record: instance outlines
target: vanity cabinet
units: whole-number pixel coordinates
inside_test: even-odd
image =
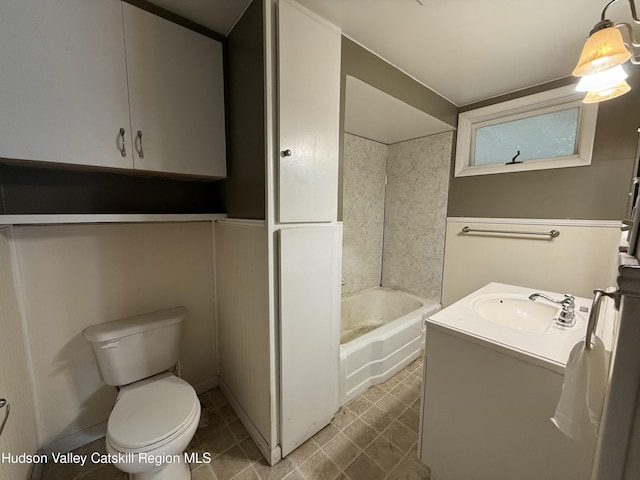
[[[550,479],[565,480],[589,480],[594,444],[587,442],[576,442],[564,436],[549,420],[553,415],[562,390],[563,374],[546,365],[532,363],[512,355],[505,349],[500,351],[458,334],[428,324],[426,333],[428,358],[424,372],[419,454],[422,462],[431,468],[433,477],[439,480],[456,480],[470,478],[477,480],[511,479],[528,480]]]
[[[212,177],[226,176],[222,47],[219,42],[167,21],[150,13],[116,0],[60,0],[53,2],[38,0],[8,0],[3,2],[0,12],[0,63],[2,67],[2,80],[0,84],[0,158],[81,166]]]
[[[564,435],[550,420],[554,415],[562,392],[566,362],[575,344],[584,342],[587,320],[584,313],[591,303],[590,299],[575,296],[576,324],[572,327],[558,326],[555,321],[561,308],[549,302],[545,305],[531,302],[528,296],[537,291],[554,298],[562,298],[560,293],[497,283],[491,283],[435,314],[427,320],[425,357],[418,451],[419,459],[431,468],[432,478],[439,480],[473,479],[478,480],[512,479],[525,480],[589,480],[597,437],[574,440]],[[603,341],[609,355],[613,328],[611,320],[600,318],[596,333]],[[482,302],[493,302],[495,308],[481,309]],[[539,307],[548,307],[540,310],[527,308],[528,302]]]

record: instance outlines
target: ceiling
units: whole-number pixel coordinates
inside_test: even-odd
[[[460,106],[570,75],[588,33],[598,20],[607,0],[297,0],[303,5],[340,27],[343,33],[388,61],[455,104]],[[226,35],[251,0],[151,0],[156,4]],[[607,16],[615,22],[630,21],[629,3],[622,0],[609,7]]]
[[[251,0],[151,0],[152,3],[174,13],[197,23],[225,36],[229,33],[237,21],[251,2]]]
[[[388,145],[404,141],[453,130],[454,127],[431,116],[422,111],[351,76],[347,76],[346,83],[345,108],[345,132],[380,142]]]

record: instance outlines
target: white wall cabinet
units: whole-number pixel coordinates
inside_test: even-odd
[[[219,177],[226,177],[224,97],[222,44],[129,4],[123,3],[124,24],[131,121],[134,145],[133,160],[135,169],[150,171]]]
[[[278,68],[279,112],[278,221],[282,223],[335,221],[337,217],[338,153],[339,132],[341,31],[321,20],[310,15],[295,4],[282,0],[278,6]]]
[[[36,161],[118,168],[132,168],[130,127],[126,69],[122,28],[122,8],[120,2],[112,0],[62,0],[53,2],[38,0],[4,0],[0,8],[0,157]],[[119,132],[122,127],[125,131],[125,145]],[[127,150],[127,157],[120,156],[123,145]]]
[[[283,458],[329,423],[337,409],[339,338],[340,278],[342,231],[337,222],[341,35],[339,29],[290,0],[279,0],[278,5],[278,140],[279,152],[276,157],[276,179],[269,187],[277,192],[277,206],[271,228],[278,233],[279,249],[273,255],[279,262],[276,269],[279,273],[280,379],[280,440]]]
[[[0,158],[97,167],[213,177],[226,176],[222,45],[216,41],[117,0],[61,0],[54,2],[39,0],[6,0],[0,8],[0,62],[3,71],[0,87]]]
[[[231,218],[216,226],[216,253],[220,263],[218,271],[218,330],[221,356],[220,384],[239,417],[269,463],[274,465],[329,423],[339,407],[338,390],[340,295],[340,275],[342,260],[342,225],[336,221],[337,209],[341,37],[339,30],[291,0],[264,0],[265,51],[266,213],[265,223]],[[249,250],[259,248],[261,241],[266,255]],[[237,349],[246,353],[240,358],[234,358]],[[234,298],[222,299],[225,291]],[[243,274],[251,279],[241,282]],[[291,155],[280,153],[291,149]]]

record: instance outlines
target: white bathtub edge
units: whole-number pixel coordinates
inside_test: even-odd
[[[436,302],[419,298],[404,292],[399,293],[418,299],[422,303],[421,307],[351,341],[340,346],[340,362],[339,393],[341,406],[371,386],[384,382],[421,356],[424,346],[424,320],[441,309],[441,305]],[[406,330],[417,330],[421,332],[420,337],[414,333],[401,344],[383,356],[373,354],[385,349],[385,341],[394,340],[398,336],[402,337]],[[358,373],[366,368],[370,369],[370,375],[363,380],[358,378]],[[389,367],[389,360],[393,362]],[[365,361],[362,357],[368,357]],[[357,356],[361,358],[356,361]],[[357,381],[356,385],[352,384]]]

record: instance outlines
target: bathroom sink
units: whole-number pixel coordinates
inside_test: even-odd
[[[551,325],[555,325],[555,319],[559,312],[559,307],[540,301],[531,301],[526,296],[504,295],[494,295],[478,299],[472,303],[472,309],[484,319],[510,328],[537,333],[545,333]]]
[[[562,311],[562,306],[540,297],[533,301],[528,298],[535,293],[543,294],[554,299],[563,299],[564,294],[533,287],[525,287],[492,282],[427,318],[427,340],[430,332],[438,331],[468,339],[520,359],[542,365],[564,375],[564,368],[572,348],[579,342],[584,342],[589,308],[592,299],[576,296],[574,300],[575,325],[571,327],[556,324],[556,319]]]

